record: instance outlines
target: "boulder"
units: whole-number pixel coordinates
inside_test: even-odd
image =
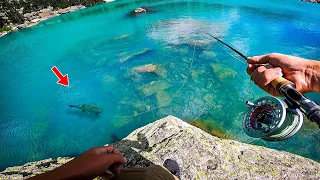
[[[123,53],[118,56],[120,56],[120,60],[118,60],[122,63],[131,59],[140,55],[142,55],[152,50],[148,48],[144,48],[144,49],[134,52],[130,53]]]
[[[32,13],[27,13],[23,15],[25,19],[26,18],[29,19],[30,18],[36,14],[35,12],[30,12]]]
[[[120,40],[128,38],[128,37],[132,35],[130,34],[125,34],[121,35],[117,37],[113,38],[116,40]]]
[[[53,7],[49,6],[47,8],[43,9],[40,10],[39,13],[45,13],[52,12],[53,11]]]
[[[156,97],[158,105],[161,106],[168,106],[169,104],[172,100],[172,98],[167,92],[163,91],[160,91],[156,93]]]
[[[167,89],[171,87],[171,85],[165,80],[160,80],[156,81],[153,81],[148,84],[146,84],[138,88],[138,90],[140,90],[144,95],[149,96],[154,94],[160,91],[166,90]]]
[[[59,9],[58,12],[60,14],[65,14],[70,12],[71,11],[67,8],[63,9]]]
[[[147,10],[140,7],[136,9],[133,11],[136,13],[142,13],[147,12]]]
[[[139,66],[132,69],[133,72],[144,73],[146,72],[151,73],[157,74],[157,66],[153,64],[148,64],[140,66]]]
[[[33,23],[37,23],[41,20],[37,18],[38,19],[34,19],[29,22]]]
[[[182,180],[197,179],[270,179],[319,179],[320,175],[320,164],[312,160],[286,152],[269,149],[264,147],[251,145],[231,140],[223,139],[213,136],[173,116],[169,116],[165,118],[138,129],[133,132],[123,140],[114,144],[119,149],[123,152],[129,163],[125,166],[134,166],[145,167],[153,164],[162,165],[172,172]]]
[[[5,35],[9,33],[7,32],[0,32],[0,37],[4,36]]]
[[[215,52],[207,50],[204,50],[200,56],[202,58],[206,58],[213,59],[217,56]]]
[[[23,23],[25,24],[21,24],[17,25],[17,28],[20,29],[26,28],[28,23]]]
[[[221,81],[230,80],[236,76],[237,72],[230,68],[229,68],[222,64],[213,63],[209,65],[212,67],[212,68],[215,74]]]
[[[148,73],[154,74],[165,78],[167,74],[167,72],[163,67],[162,65],[148,64],[144,65],[135,67],[131,70],[131,74],[133,74]]]

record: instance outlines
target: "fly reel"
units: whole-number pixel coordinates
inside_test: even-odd
[[[303,123],[303,115],[301,111],[296,108],[292,108],[284,101],[280,99],[274,97],[266,96],[268,97],[263,97],[253,102],[248,102],[246,103],[249,107],[244,117],[243,122],[243,128],[246,134],[254,138],[261,138],[267,141],[282,141],[287,139],[291,137],[297,133],[301,127]]]

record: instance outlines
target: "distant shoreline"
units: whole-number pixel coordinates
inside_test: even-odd
[[[41,22],[51,18],[55,17],[72,12],[82,9],[86,8],[86,6],[82,5],[75,5],[69,7],[56,10],[54,10],[54,8],[49,6],[47,8],[32,12],[23,14],[24,23],[18,24],[20,23],[12,23],[8,26],[6,28],[2,28],[6,31],[0,32],[0,38],[10,33],[11,32],[30,27],[34,26]],[[102,0],[107,3],[115,0]]]
[[[34,26],[38,24],[38,23],[51,18],[72,12],[77,10],[86,8],[85,6],[81,5],[75,5],[77,6],[73,6],[57,10],[53,10],[53,7],[49,7],[41,10],[29,13],[24,14],[23,16],[25,21],[21,24],[13,24],[8,27],[9,31],[1,32],[0,33],[0,37],[2,37],[5,35],[10,33],[11,32],[16,31],[20,29],[24,29],[25,28]]]

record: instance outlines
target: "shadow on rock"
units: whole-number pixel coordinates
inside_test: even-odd
[[[147,167],[155,164],[152,163],[152,162],[146,159],[142,156],[139,153],[139,152],[144,151],[150,152],[152,149],[152,147],[149,147],[149,143],[147,139],[143,134],[140,133],[136,136],[138,136],[137,141],[133,141],[125,139],[120,142],[116,142],[113,144],[112,145],[116,148],[120,150],[123,154],[124,158],[125,156],[127,160],[127,164],[123,167]]]
[[[180,179],[180,168],[178,163],[174,160],[170,159],[166,159],[164,163],[163,164],[164,167],[168,170],[174,175]]]

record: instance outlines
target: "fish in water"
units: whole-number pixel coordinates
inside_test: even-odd
[[[97,115],[103,112],[103,109],[100,107],[94,104],[82,104],[80,105],[69,105],[69,107],[74,107],[82,110],[83,113],[87,111],[87,112],[91,112],[96,114]]]

